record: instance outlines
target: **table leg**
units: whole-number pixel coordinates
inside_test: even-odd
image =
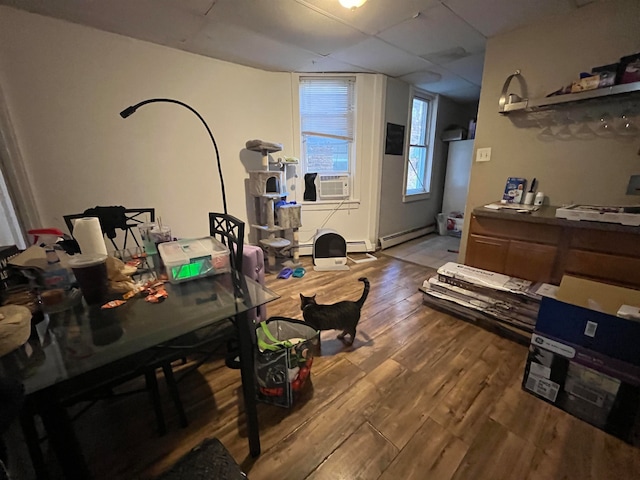
[[[150,400],[153,406],[156,418],[158,435],[162,436],[166,434],[166,426],[161,403],[155,369],[150,369],[145,372],[145,379],[146,387],[148,391]]]
[[[41,417],[47,434],[50,447],[54,450],[65,478],[71,480],[86,480],[92,478],[81,448],[66,410],[62,405],[54,392],[50,392],[46,389],[34,394],[35,407],[37,412]]]
[[[34,471],[37,479],[40,480],[48,480],[49,476],[45,461],[41,450],[39,436],[35,424],[33,415],[34,413],[28,401],[27,401],[22,410],[20,416],[20,422],[26,445],[28,449]]]
[[[261,453],[258,421],[256,399],[256,392],[254,366],[254,353],[251,329],[252,325],[247,316],[246,311],[236,316],[239,339],[240,355],[240,365],[243,395],[244,399],[250,453],[252,457],[257,457]]]

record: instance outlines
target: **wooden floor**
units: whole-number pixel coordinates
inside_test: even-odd
[[[95,408],[79,420],[76,426],[97,479],[154,478],[206,437],[217,436],[252,480],[353,479],[487,480],[554,479],[640,479],[640,451],[523,392],[520,385],[527,348],[422,305],[419,287],[431,269],[381,255],[377,261],[355,265],[347,272],[314,272],[306,258],[307,275],[301,279],[278,280],[271,274],[267,285],[282,296],[269,306],[269,315],[300,317],[298,293],[317,293],[319,302],[330,303],[344,298],[358,299],[363,286],[356,278],[367,275],[372,289],[365,304],[356,343],[347,348],[330,332],[323,333],[322,356],[315,360],[307,394],[290,410],[259,404],[262,454],[256,461],[247,457],[248,453],[238,371],[227,369],[220,359],[207,363],[194,375],[185,378],[180,387],[191,425],[180,430],[167,394],[163,391],[170,432],[162,438],[154,434],[154,417],[144,395],[133,396]]]

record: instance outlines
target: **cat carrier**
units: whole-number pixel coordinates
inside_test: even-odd
[[[345,239],[335,231],[330,229],[319,229],[314,238],[312,254],[313,256],[314,270],[319,271],[345,270],[349,270],[347,263],[347,245]]]

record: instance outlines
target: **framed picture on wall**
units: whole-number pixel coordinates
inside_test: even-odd
[[[392,155],[403,155],[404,135],[405,129],[405,125],[399,125],[391,123],[387,123],[386,139],[385,148],[385,154]]]

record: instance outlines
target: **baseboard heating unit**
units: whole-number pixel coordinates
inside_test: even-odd
[[[435,231],[435,225],[430,225],[425,227],[420,227],[384,236],[379,238],[380,246],[382,250],[428,234]]]

